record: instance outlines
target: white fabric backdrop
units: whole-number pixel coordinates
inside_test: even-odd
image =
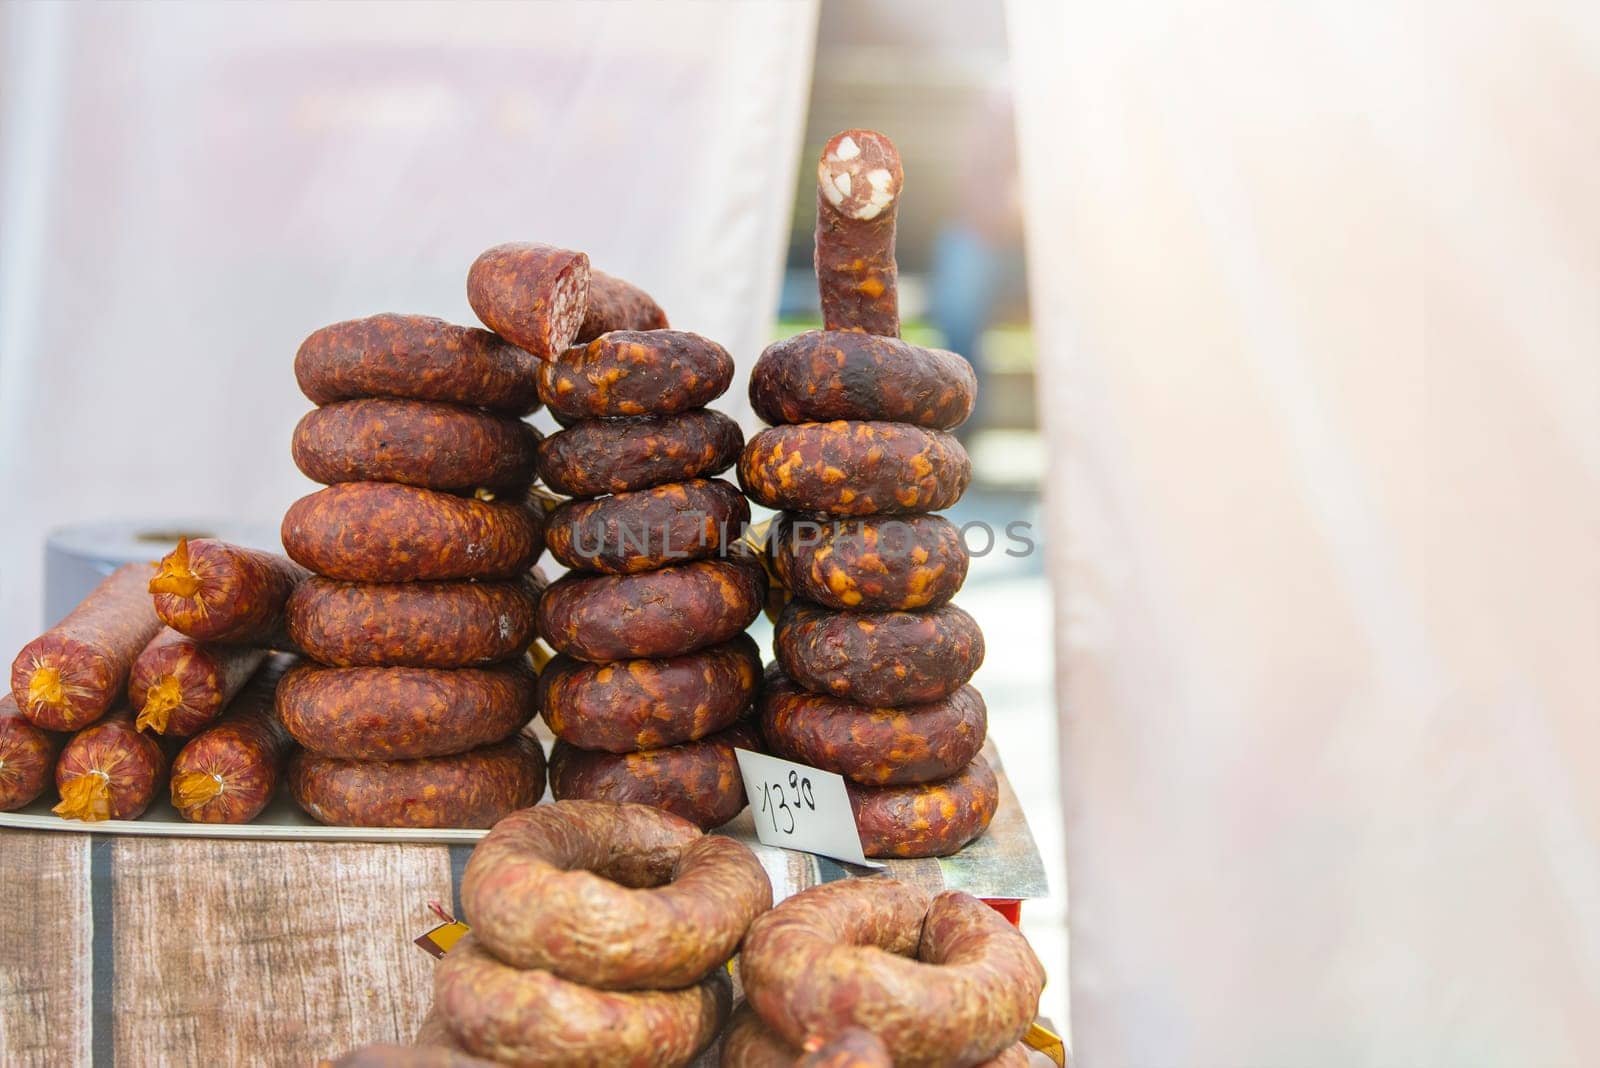
[[[1075,1041],[1082,1066],[1573,1065],[1600,1063],[1600,347],[1600,7],[1576,4],[1257,2],[1116,4],[1011,2],[1035,315],[1045,360],[1041,400],[1054,460],[1050,538],[1056,588]]]
[[[288,458],[289,431],[308,405],[293,383],[291,360],[302,337],[327,322],[394,309],[474,322],[464,296],[466,267],[480,250],[503,240],[534,239],[586,249],[597,266],[647,286],[678,325],[720,340],[749,368],[774,316],[811,70],[817,0],[768,0],[741,4],[7,5],[0,11],[0,379],[0,649],[16,649],[39,630],[40,561],[47,528],[95,518],[226,516],[275,522],[291,499],[310,489]],[[742,415],[743,391],[735,389],[718,406]]]

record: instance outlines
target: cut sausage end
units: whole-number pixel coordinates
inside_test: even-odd
[[[850,130],[837,135],[826,144],[818,163],[817,176],[819,191],[829,204],[847,218],[863,222],[875,219],[892,209],[899,195],[903,181],[903,171],[898,153],[891,141],[883,134],[868,130]]]
[[[90,822],[109,820],[111,802],[109,778],[104,771],[94,770],[69,780],[60,787],[61,800],[51,811],[60,817]]]
[[[590,281],[590,268],[586,262],[573,262],[559,277],[551,293],[549,354],[544,358],[551,359],[563,352],[573,343],[583,323],[587,310]]]

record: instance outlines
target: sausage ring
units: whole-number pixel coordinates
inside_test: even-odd
[[[293,461],[310,480],[325,484],[366,481],[395,482],[432,489],[470,492],[481,487],[498,492],[524,492],[532,482],[535,456],[540,435],[533,427],[519,420],[460,406],[420,401],[373,398],[340,402],[312,410],[301,419],[291,436]]]
[[[527,649],[536,635],[538,600],[546,580],[538,571],[506,581],[404,582],[385,584],[344,582],[314,577],[298,586],[286,605],[287,628],[293,640],[311,657],[331,667],[400,666],[427,668],[452,668],[483,665],[505,660]]]
[[[655,329],[651,331],[617,331],[603,335],[584,346],[574,346],[539,367],[539,393],[551,412],[570,421],[644,415],[668,415],[704,406],[727,390],[734,376],[734,361],[722,345],[693,333]]]
[[[778,619],[774,634],[774,650],[787,675],[809,691],[830,694],[873,707],[895,707],[944,699],[965,685],[982,663],[985,649],[982,633],[973,617],[951,604],[923,612],[835,613],[797,599],[790,601]]]
[[[350,1051],[331,1064],[331,1068],[496,1068],[496,1062],[488,1061],[453,1048],[438,1045],[420,1047],[399,1045],[390,1043],[375,1043]]]
[[[931,512],[957,503],[972,478],[971,462],[961,444],[948,433],[899,423],[843,420],[771,427],[752,438],[738,463],[739,482],[754,501],[776,509],[850,516]]]
[[[321,405],[348,399],[377,396],[461,404],[526,416],[539,407],[534,357],[488,330],[459,326],[433,317],[387,313],[322,327],[304,340],[295,357],[294,368],[299,387],[313,403]]]
[[[723,559],[704,560],[627,576],[568,574],[547,587],[540,604],[540,633],[556,650],[585,660],[608,661],[623,659],[674,657],[728,641],[745,629],[760,612],[766,597],[766,576],[759,564],[742,552]]]
[[[721,412],[700,408],[672,415],[582,421],[545,439],[539,446],[537,470],[546,487],[576,497],[592,497],[641,489],[661,484],[711,476],[726,470],[738,459],[744,440],[739,425]]]
[[[601,664],[588,663],[560,653],[539,672],[538,704],[544,719],[556,736],[580,748],[620,753],[659,748],[699,739],[729,726],[748,710],[761,678],[761,656],[755,640],[745,633],[728,642],[696,653],[665,659],[637,659]]]
[[[692,986],[730,959],[752,920],[772,906],[772,887],[760,862],[747,847],[729,837],[703,834],[688,820],[641,805],[564,801],[520,811],[499,822],[475,849],[462,877],[462,905],[477,940],[499,960],[520,968],[539,969],[592,988],[610,990],[667,990]]]
[[[870,708],[828,695],[806,692],[773,665],[766,674],[759,703],[762,735],[775,755],[843,775],[854,782],[875,786],[914,784],[944,779],[961,771],[979,754],[986,736],[986,706],[979,692],[968,684],[942,700],[897,708]]]
[[[289,671],[277,686],[277,714],[297,742],[315,754],[349,760],[404,760],[451,755],[503,740],[527,724],[536,711],[536,679],[524,656],[499,666],[450,670],[396,667],[328,667],[305,663]]]
[[[545,759],[537,740],[521,733],[501,743],[450,756],[402,761],[348,761],[301,751],[290,761],[289,788],[298,805],[319,822],[342,826],[487,828],[513,811],[534,805],[544,791]]]
[[[753,922],[742,947],[739,966],[746,997],[760,1018],[786,1041],[801,1046],[811,1036],[830,1036],[852,1027],[867,1028],[885,1041],[896,1065],[969,1065],[988,1061],[1018,1041],[1035,1018],[1046,974],[1024,937],[984,903],[960,891],[945,891],[929,902],[921,890],[893,879],[847,879],[816,886],[791,897]]]
[[[744,809],[747,802],[734,748],[760,751],[759,737],[753,725],[745,721],[696,742],[635,753],[617,754],[582,750],[558,740],[551,753],[550,778],[552,796],[559,800],[582,799],[640,803],[675,813],[706,830],[723,825]]]
[[[746,1001],[741,1001],[734,1010],[722,1037],[720,1067],[725,1068],[797,1068],[800,1063],[810,1066],[829,1066],[877,1064],[887,1066],[893,1062],[880,1040],[860,1028],[849,1028],[813,1054],[806,1054],[802,1049],[790,1044],[765,1025]],[[1027,1068],[1029,1061],[1026,1045],[1019,1041],[977,1068]],[[841,1051],[848,1055],[846,1060],[830,1059]],[[882,1059],[868,1060],[863,1058],[880,1054]],[[872,1042],[862,1043],[862,1036],[870,1038]]]
[[[750,517],[748,501],[733,485],[719,479],[696,479],[591,500],[579,499],[566,502],[551,512],[546,525],[546,544],[555,558],[569,568],[616,574],[630,574],[717,555],[723,546],[739,538]]]
[[[816,518],[784,513],[774,525],[767,544],[774,571],[784,585],[797,596],[829,608],[854,611],[889,611],[933,608],[947,603],[961,587],[968,572],[969,556],[959,528],[940,515],[922,515],[849,518]]]
[[[496,961],[470,933],[457,943],[436,967],[435,1001],[454,1039],[468,1052],[510,1065],[558,1068],[603,1064],[629,1068],[682,1068],[714,1041],[727,1016],[732,997],[728,974],[718,967],[696,985],[677,990],[627,992],[596,990],[541,970],[521,970]]]
[[[956,353],[912,345],[899,339],[854,331],[810,331],[780,340],[763,351],[751,373],[748,396],[757,415],[771,425],[840,420],[875,420],[911,424],[946,431],[960,425],[972,414],[978,383],[971,363]]]
[[[514,501],[482,501],[394,483],[359,482],[333,485],[294,502],[285,514],[280,535],[289,557],[321,576],[357,582],[384,582],[515,577],[532,567],[543,549],[543,514],[537,510]]]
[[[981,754],[957,774],[938,782],[901,786],[865,786],[850,782],[846,785],[866,857],[914,858],[947,856],[955,853],[983,834],[992,820],[998,805],[998,785],[995,775]]]

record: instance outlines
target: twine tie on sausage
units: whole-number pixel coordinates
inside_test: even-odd
[[[199,577],[189,568],[188,538],[181,538],[175,550],[158,563],[160,569],[150,582],[148,588],[151,594],[169,593],[186,598],[193,597],[200,587]]]
[[[110,819],[110,778],[104,770],[93,769],[66,782],[60,789],[61,800],[51,811],[64,818],[92,822]]]
[[[203,806],[222,794],[227,786],[220,774],[194,771],[181,773],[175,776],[172,781],[172,796],[175,807],[186,812]]]
[[[30,679],[27,692],[27,700],[29,708],[43,706],[49,708],[58,708],[65,702],[64,688],[59,669],[52,667],[42,666],[35,669]]]
[[[148,690],[145,703],[138,715],[135,726],[139,730],[152,730],[163,735],[169,726],[171,713],[182,704],[182,689],[175,675],[162,675]]]

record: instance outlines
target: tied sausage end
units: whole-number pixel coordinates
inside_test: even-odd
[[[152,595],[165,593],[185,598],[193,597],[201,585],[199,576],[191,569],[187,537],[181,538],[176,548],[159,562],[157,574],[149,581],[148,590]]]
[[[67,703],[67,687],[58,668],[46,666],[40,666],[35,668],[29,680],[27,691],[27,706],[30,710],[42,708],[57,710],[63,709]]]
[[[218,774],[194,771],[180,773],[173,776],[171,784],[171,794],[174,807],[184,812],[196,809],[212,801],[224,791],[226,785]]]
[[[64,818],[92,822],[109,820],[111,800],[109,777],[103,770],[94,770],[70,779],[60,787],[61,801],[51,809],[53,813]]]
[[[176,676],[169,674],[159,677],[147,692],[146,700],[136,719],[136,728],[141,731],[152,730],[159,734],[165,734],[170,724],[171,713],[183,703],[182,687]]]

